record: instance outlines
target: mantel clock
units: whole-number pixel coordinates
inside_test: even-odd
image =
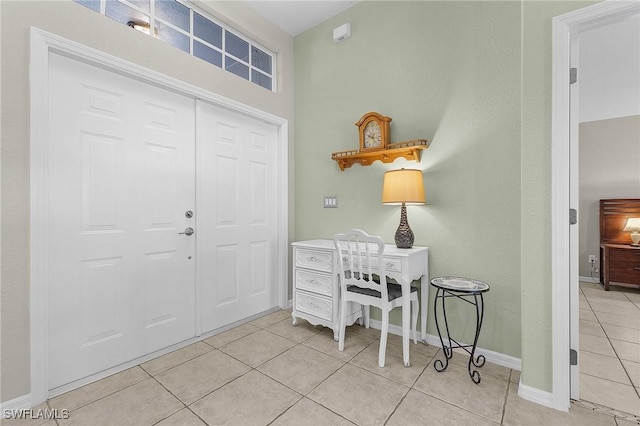
[[[389,139],[389,124],[392,120],[392,118],[384,116],[376,112],[368,112],[355,124],[359,130],[359,140],[360,138],[359,149],[360,152],[367,152],[387,149],[390,142]]]

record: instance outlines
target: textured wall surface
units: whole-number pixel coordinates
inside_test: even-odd
[[[552,64],[552,17],[560,15],[590,5],[595,2],[561,1],[523,1],[522,6],[522,80],[521,199],[522,223],[521,236],[522,336],[522,382],[531,387],[550,392],[552,388],[553,367],[552,362],[552,299],[551,266],[552,260],[551,241],[551,104],[552,86],[551,82]]]
[[[427,205],[408,207],[409,222],[415,234],[415,245],[430,246],[431,276],[454,275],[473,277],[490,283],[484,327],[479,342],[480,347],[520,358],[520,73],[520,2],[433,2],[363,2],[295,38],[295,109],[296,239],[331,238],[337,232],[356,227],[381,236],[392,244],[400,215],[400,207],[381,205],[383,171],[404,167],[423,169]],[[357,120],[370,110],[392,117],[391,142],[422,138],[432,141],[419,163],[399,159],[391,164],[356,165],[342,172],[330,158],[331,152],[358,148]],[[453,303],[448,315],[461,341],[472,341],[475,315],[466,304]],[[335,45],[332,39],[332,28],[350,22],[352,38]],[[338,195],[338,209],[323,209],[323,195]],[[429,314],[429,332],[435,334],[433,313]],[[399,309],[392,321],[400,325]]]

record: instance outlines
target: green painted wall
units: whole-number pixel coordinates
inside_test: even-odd
[[[531,387],[552,392],[551,277],[551,44],[552,18],[596,2],[561,1],[465,2],[458,1],[390,2],[364,2],[295,38],[295,239],[330,238],[335,232],[358,226],[391,242],[399,219],[399,208],[380,205],[382,177],[385,170],[406,167],[423,168],[428,205],[408,208],[409,221],[416,235],[416,244],[430,246],[431,276],[453,274],[475,277],[491,284],[485,322],[479,346],[522,359],[522,382]],[[354,123],[370,109],[392,117],[392,142],[425,137],[433,142],[419,163],[398,160],[390,165],[355,166],[341,173],[330,157],[331,152],[358,147],[358,137]],[[463,339],[469,340],[474,317],[461,309],[453,314],[455,328],[463,329]],[[352,38],[338,44],[332,42],[332,29],[346,22],[351,23]],[[323,195],[339,195],[339,209],[322,209]],[[429,333],[435,333],[433,318],[429,313]],[[397,313],[391,321],[401,324]]]
[[[430,246],[431,276],[454,275],[473,277],[491,284],[480,347],[519,358],[521,354],[520,261],[520,155],[521,4],[517,2],[363,2],[294,39],[295,80],[295,239],[330,238],[337,232],[359,227],[392,243],[400,214],[399,207],[381,205],[383,171],[402,167],[423,169],[428,205],[408,207],[409,222],[416,236],[415,245]],[[330,158],[331,152],[358,148],[357,120],[370,110],[392,117],[391,141],[426,138],[432,142],[419,163],[399,160],[391,164],[376,163],[367,167],[356,165],[342,172]],[[463,302],[447,312],[462,341],[472,341],[475,313]],[[346,22],[350,22],[352,38],[336,45],[332,40],[332,29]],[[338,195],[339,209],[323,209],[323,195]],[[432,311],[429,315],[429,333],[436,334]],[[392,321],[400,325],[399,309]]]
[[[552,323],[551,312],[552,296],[551,273],[551,158],[552,34],[552,18],[592,4],[597,2],[559,1],[523,1],[522,35],[523,44],[522,59],[522,153],[521,162],[522,224],[521,236],[522,280],[522,373],[521,380],[529,386],[548,391],[552,390]]]

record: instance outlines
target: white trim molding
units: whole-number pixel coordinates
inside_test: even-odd
[[[500,353],[478,347],[476,350],[476,355],[483,355],[486,359],[486,361],[508,368],[521,371],[521,359]],[[426,343],[436,347],[442,347],[439,337],[428,333]],[[394,324],[389,324],[389,333],[402,336],[402,327]],[[382,323],[378,320],[370,319],[370,327],[377,329],[381,329]],[[464,345],[466,343],[460,343]]]
[[[633,14],[640,12],[640,1],[604,1],[563,15],[553,18],[552,53],[552,108],[551,161],[552,183],[551,191],[552,249],[552,351],[553,374],[551,398],[535,396],[536,392],[523,390],[521,396],[562,411],[568,411],[570,404],[570,390],[569,339],[571,327],[569,312],[570,302],[570,278],[571,262],[577,262],[577,254],[570,253],[569,236],[570,177],[570,113],[569,73],[571,54],[571,38],[587,30],[615,23]],[[576,120],[579,114],[571,114]]]
[[[578,277],[580,282],[585,282],[589,283],[600,284],[599,277],[594,277],[580,276]]]
[[[47,280],[48,248],[47,234],[48,165],[46,156],[48,141],[48,91],[49,53],[57,53],[121,73],[180,93],[187,96],[206,101],[233,111],[259,119],[278,127],[278,165],[278,189],[277,200],[279,235],[276,249],[279,257],[276,280],[279,284],[274,299],[281,308],[288,307],[288,204],[289,158],[288,123],[285,119],[124,60],[45,31],[32,27],[30,35],[30,217],[30,291],[31,392],[28,404],[37,405],[49,397],[48,371]]]
[[[15,411],[20,410],[24,410],[32,408],[31,401],[31,394],[27,394],[2,403],[0,403],[0,418],[3,419],[7,418],[6,416],[7,412]]]
[[[518,396],[526,400],[548,407],[553,407],[553,403],[554,397],[553,393],[540,390],[536,388],[531,387],[524,384],[520,381],[518,388]]]

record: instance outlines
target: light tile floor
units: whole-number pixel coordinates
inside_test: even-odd
[[[580,399],[585,402],[590,402],[632,414],[640,418],[640,288],[612,287],[607,291],[598,283],[580,282],[579,372]]]
[[[377,363],[379,331],[355,326],[348,328],[344,352],[339,351],[330,331],[322,327],[314,327],[300,320],[296,328],[291,325],[290,310],[276,312],[207,339],[54,398],[37,408],[68,409],[71,417],[57,421],[57,425],[118,425],[290,425],[542,425],[633,425],[634,421],[603,412],[597,408],[573,404],[567,414],[521,399],[517,394],[519,372],[488,363],[481,369],[482,380],[479,385],[472,383],[466,371],[465,356],[456,353],[446,372],[438,373],[433,368],[434,360],[441,357],[441,350],[432,346],[411,344],[411,368],[403,368],[400,336],[389,335],[385,368],[378,368]],[[55,426],[56,421],[35,420],[28,422],[5,420],[2,425],[21,424]]]

